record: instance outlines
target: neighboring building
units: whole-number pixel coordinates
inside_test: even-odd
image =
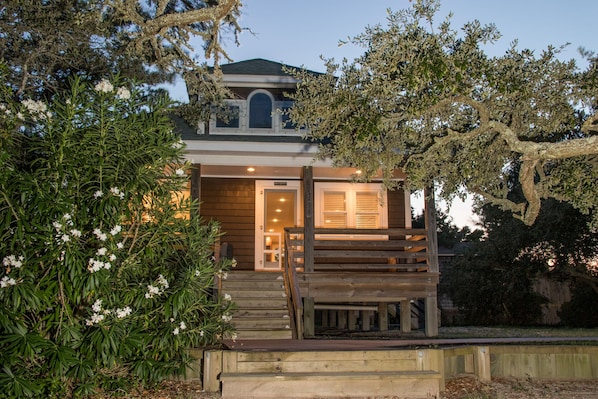
[[[236,270],[268,272],[281,272],[285,267],[285,228],[294,227],[305,228],[305,257],[300,271],[312,271],[318,261],[309,257],[309,243],[325,237],[313,231],[318,228],[353,229],[411,229],[410,194],[402,189],[385,192],[380,181],[373,180],[369,183],[352,183],[351,178],[357,171],[351,168],[334,168],[329,161],[314,161],[318,144],[303,139],[302,133],[294,128],[281,112],[293,104],[284,94],[295,89],[297,81],[283,70],[282,64],[261,59],[254,59],[221,66],[224,82],[236,97],[227,101],[234,113],[225,121],[213,116],[208,123],[196,128],[178,120],[180,133],[187,146],[187,159],[193,164],[190,195],[200,200],[200,215],[205,219],[214,219],[218,221],[224,234],[221,242],[226,242],[236,261]],[[434,289],[426,288],[426,295],[431,298],[429,307],[436,307],[437,274],[430,281]],[[417,262],[414,254],[398,259],[391,253],[388,264]],[[434,248],[422,256],[433,263],[432,269],[426,269],[431,277],[435,271]],[[413,299],[396,292],[380,300]],[[327,238],[348,240],[359,238],[352,234],[339,234]],[[382,232],[367,238],[378,241],[393,238]],[[400,231],[402,241],[413,236],[405,231]],[[364,296],[346,302],[363,303]],[[430,334],[434,336],[435,326],[430,326]],[[437,324],[435,316],[428,324]],[[308,283],[304,279],[302,286],[307,287]],[[191,98],[197,93],[189,93]]]

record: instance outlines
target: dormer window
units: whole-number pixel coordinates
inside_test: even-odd
[[[273,100],[270,95],[260,91],[255,93],[250,97],[249,104],[249,128],[272,129]]]

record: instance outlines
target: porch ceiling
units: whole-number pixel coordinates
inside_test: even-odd
[[[249,163],[245,165],[219,165],[201,164],[201,175],[207,177],[226,177],[259,178],[288,179],[297,179],[302,177],[302,167],[272,166],[259,166]],[[358,171],[354,168],[313,167],[313,173],[314,179],[321,180],[327,179],[336,180],[348,180]],[[397,179],[404,179],[403,174],[397,171],[396,176]],[[382,177],[379,173],[374,179]],[[253,172],[248,169],[253,167]]]

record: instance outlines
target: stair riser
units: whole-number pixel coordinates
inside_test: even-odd
[[[257,339],[261,340],[276,339],[292,339],[292,330],[283,329],[285,330],[256,330],[255,331],[249,330],[237,330],[237,340],[246,340]]]
[[[275,399],[288,398],[356,398],[386,397],[401,398],[434,398],[439,396],[439,385],[437,379],[405,378],[395,378],[381,379],[374,376],[370,378],[356,378],[348,376],[346,378],[330,379],[309,377],[294,379],[277,378],[268,377],[258,381],[241,379],[233,381],[223,381],[222,399],[244,399],[271,398]]]

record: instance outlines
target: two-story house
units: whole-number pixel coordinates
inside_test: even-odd
[[[280,295],[287,298],[291,324],[283,327],[294,331],[297,338],[314,334],[314,325],[329,325],[333,317],[347,328],[369,328],[368,315],[376,315],[381,329],[385,326],[387,303],[401,303],[402,330],[410,329],[411,302],[416,299],[426,300],[426,334],[437,335],[436,287],[438,280],[435,240],[424,230],[411,230],[410,194],[405,190],[386,191],[379,180],[366,183],[351,183],[351,177],[360,171],[350,168],[334,168],[327,160],[315,160],[318,145],[302,137],[304,132],[289,123],[283,111],[292,105],[285,93],[293,91],[298,81],[283,70],[283,64],[261,59],[254,59],[221,66],[224,82],[235,96],[226,101],[232,112],[226,119],[213,115],[209,121],[193,127],[181,122],[179,129],[187,150],[186,157],[193,164],[190,195],[200,200],[200,217],[218,220],[224,234],[221,240],[236,261],[235,273],[241,275],[239,284],[256,287],[256,275],[269,273],[279,279],[287,266],[285,277],[287,293]],[[267,303],[269,294],[264,293],[262,300]]]

